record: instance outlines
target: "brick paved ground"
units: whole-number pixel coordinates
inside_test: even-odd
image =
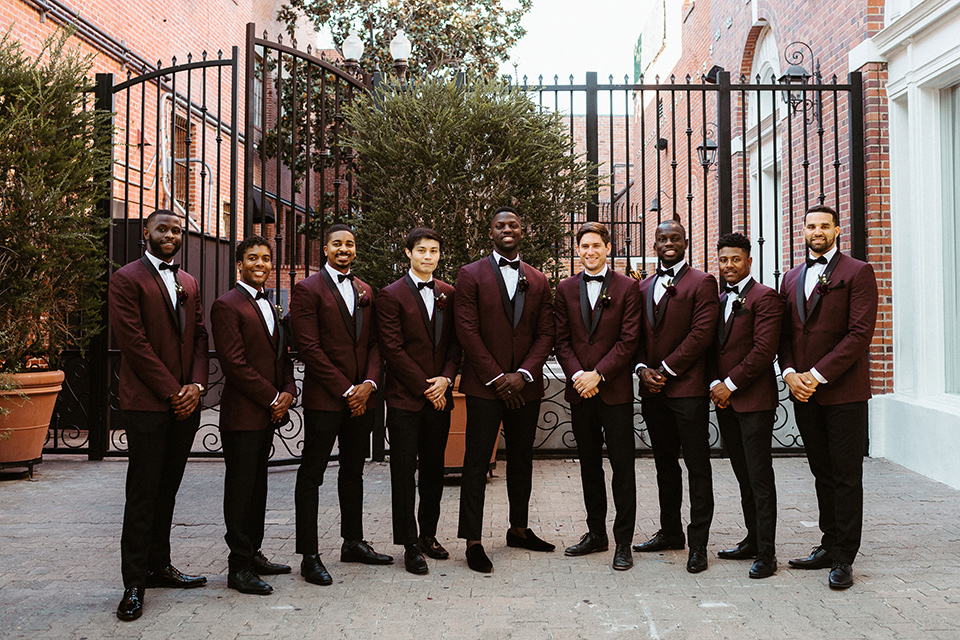
[[[518,638],[960,638],[960,493],[883,460],[866,460],[866,514],[864,548],[855,567],[857,582],[850,591],[835,593],[826,588],[827,571],[805,572],[782,568],[776,576],[759,582],[747,579],[748,562],[718,561],[716,551],[741,537],[736,488],[728,462],[714,461],[717,509],[711,540],[709,570],[694,577],[684,571],[685,551],[639,556],[633,571],[612,572],[609,554],[567,559],[561,552],[538,554],[505,547],[506,498],[502,464],[488,488],[488,539],[484,541],[496,570],[486,578],[467,569],[461,543],[455,539],[458,486],[446,487],[440,536],[454,555],[450,561],[431,561],[429,576],[413,577],[399,566],[371,567],[338,562],[338,516],[333,482],[321,489],[321,550],[335,581],[331,587],[309,586],[296,574],[273,578],[274,596],[244,596],[226,588],[226,557],[221,514],[222,462],[210,460],[190,462],[181,492],[173,533],[174,562],[181,570],[208,575],[208,587],[192,590],[149,590],[142,619],[122,624],[113,614],[120,596],[119,543],[125,461],[95,463],[54,456],[38,467],[36,479],[0,482],[0,639],[127,638],[192,640],[230,638],[451,638],[456,640]],[[532,525],[559,546],[572,544],[584,530],[577,463],[569,460],[536,461]],[[818,541],[813,485],[803,458],[775,460],[780,496],[779,555],[781,562],[805,554]],[[266,553],[274,559],[294,564],[293,468],[271,470]],[[391,545],[388,466],[371,462],[367,467],[366,536],[379,549],[399,556],[400,550]],[[640,490],[637,541],[654,532],[657,514],[653,460],[637,460]]]

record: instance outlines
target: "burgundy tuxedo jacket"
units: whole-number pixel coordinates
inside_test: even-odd
[[[380,350],[386,364],[385,394],[387,407],[419,412],[428,402],[422,393],[430,386],[426,379],[440,376],[455,379],[463,353],[455,335],[453,310],[456,291],[453,286],[435,279],[433,293],[435,297],[433,319],[428,318],[427,310],[416,284],[408,274],[381,290],[376,305]],[[453,408],[453,387],[447,389],[446,411]]]
[[[639,283],[634,279],[608,269],[595,306],[591,308],[582,272],[564,280],[558,285],[555,304],[556,326],[556,350],[557,358],[567,378],[565,398],[570,404],[578,404],[583,398],[574,390],[572,376],[578,371],[598,371],[603,378],[598,387],[599,397],[607,404],[619,404],[632,403],[634,399],[632,365],[640,334],[641,309]]]
[[[513,302],[508,297],[500,270],[489,256],[460,268],[456,289],[455,319],[457,335],[465,356],[460,391],[466,395],[489,399],[497,399],[493,385],[486,384],[503,373],[513,373],[522,368],[531,374],[534,380],[526,385],[521,393],[525,401],[539,400],[544,395],[542,369],[552,349],[554,340],[554,323],[552,297],[546,275],[522,261],[518,272],[520,277]]]
[[[878,289],[873,266],[836,251],[831,262],[824,268],[823,277],[830,283],[814,291],[809,300],[804,300],[804,279],[807,267],[805,262],[786,273],[780,289],[787,309],[782,333],[779,359],[781,371],[791,367],[800,373],[815,368],[828,381],[816,388],[813,397],[821,406],[866,401],[871,397],[870,374],[868,351],[875,328],[878,306]]]
[[[302,407],[311,410],[338,411],[348,408],[344,395],[352,385],[357,385],[368,379],[380,384],[381,368],[380,356],[376,338],[374,300],[371,287],[357,278],[353,279],[354,293],[354,315],[350,315],[340,294],[326,269],[322,268],[316,273],[297,283],[293,289],[290,308],[291,323],[298,350],[298,357],[306,366],[303,388]],[[371,393],[367,406],[368,411],[374,409],[377,395]]]
[[[723,318],[728,296],[733,293],[725,293],[720,296],[717,330],[710,354],[709,365],[709,379],[723,382],[728,376],[737,388],[730,396],[730,405],[736,412],[752,412],[776,409],[778,402],[778,388],[774,366],[780,340],[784,307],[781,297],[775,290],[752,279],[738,298],[746,300],[742,307],[736,302],[728,320]]]
[[[198,282],[182,269],[176,276],[186,295],[184,304],[175,306],[156,268],[145,256],[117,270],[110,279],[108,300],[111,325],[121,351],[121,364],[119,386],[120,410],[171,411],[169,398],[190,382],[206,386],[208,381],[208,335],[204,322]]]
[[[214,302],[211,309],[211,326],[218,358],[224,372],[225,382],[221,398],[219,427],[221,431],[246,431],[270,428],[270,406],[281,391],[296,396],[297,390],[283,329],[278,315],[274,308],[274,332],[271,337],[257,303],[247,290],[238,286],[223,295]]]
[[[653,294],[657,276],[647,278],[640,283],[643,317],[635,363],[642,363],[656,370],[664,361],[677,376],[667,374],[667,382],[660,392],[669,397],[697,397],[709,395],[706,356],[715,334],[718,316],[717,280],[711,275],[691,268],[685,263],[674,279],[675,294],[665,293],[658,304],[654,303]],[[641,382],[640,396],[651,396]]]

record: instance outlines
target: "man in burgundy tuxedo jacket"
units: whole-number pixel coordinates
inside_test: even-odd
[[[405,276],[381,290],[377,303],[378,328],[381,352],[387,367],[385,387],[391,456],[390,460],[394,543],[405,546],[404,558],[406,570],[417,575],[427,573],[429,569],[422,553],[436,559],[444,559],[450,556],[436,538],[443,486],[444,458],[453,404],[452,383],[460,364],[461,350],[456,338],[453,319],[454,287],[432,277],[441,255],[440,238],[433,229],[415,228],[407,236],[405,242],[411,268]],[[420,495],[419,518],[414,516],[417,489]]]
[[[376,399],[374,394],[381,374],[381,364],[375,329],[375,316],[372,288],[349,272],[356,255],[355,235],[349,225],[335,224],[327,229],[324,241],[326,263],[321,270],[296,284],[292,294],[290,314],[300,360],[306,365],[302,404],[305,410],[303,450],[295,488],[296,532],[296,552],[303,555],[301,573],[309,583],[329,585],[333,582],[318,556],[318,492],[335,440],[339,447],[338,491],[341,515],[341,561],[371,564],[389,564],[394,560],[389,556],[377,553],[363,538],[362,516],[363,486],[362,472],[368,450]]]
[[[258,236],[252,236],[237,244],[236,260],[239,277],[237,286],[216,300],[211,309],[211,326],[219,361],[223,369],[225,382],[221,398],[220,429],[226,468],[224,494],[225,539],[230,550],[228,561],[228,586],[241,592],[262,595],[271,594],[272,588],[257,576],[290,573],[290,566],[269,562],[262,553],[267,492],[267,465],[273,441],[274,428],[284,419],[297,393],[292,364],[277,309],[262,291],[272,269],[272,253],[267,240]]]
[[[116,614],[121,620],[134,620],[141,616],[145,587],[195,588],[206,583],[206,577],[182,575],[171,563],[169,535],[177,493],[200,419],[200,400],[208,380],[208,340],[198,282],[172,262],[182,243],[182,220],[170,210],[157,210],[147,217],[143,231],[148,250],[143,257],[117,270],[112,276],[108,294],[111,325],[122,354],[119,386],[121,418],[127,437],[129,457],[121,550],[121,563],[125,592]]]
[[[756,281],[751,275],[750,240],[741,233],[723,235],[718,242],[718,264],[726,285],[722,287],[717,333],[710,354],[711,398],[716,406],[719,426],[740,490],[747,535],[735,548],[719,551],[719,557],[729,559],[756,559],[747,575],[757,579],[771,576],[776,572],[775,540],[777,513],[775,480],[771,458],[772,435],[778,401],[778,393],[774,364],[779,344],[783,314],[782,300],[775,290]]]
[[[714,508],[709,442],[709,395],[706,378],[706,353],[715,335],[718,315],[717,283],[712,275],[693,269],[685,263],[684,252],[687,246],[686,231],[678,221],[669,220],[657,226],[654,246],[659,259],[656,276],[644,280],[640,286],[644,316],[636,359],[642,399],[642,412],[650,436],[657,472],[661,527],[650,541],[632,547],[636,551],[645,552],[684,548],[684,535],[681,522],[682,478],[678,459],[681,451],[688,472],[690,503],[690,523],[687,530],[689,549],[687,571],[696,573],[707,569],[706,546]]]
[[[784,378],[791,392],[797,423],[815,481],[820,516],[821,542],[809,557],[790,561],[791,566],[804,569],[831,568],[829,586],[839,590],[853,585],[852,564],[860,547],[863,511],[862,460],[868,417],[867,401],[871,396],[868,351],[875,327],[878,304],[878,290],[873,266],[840,253],[835,243],[840,231],[838,215],[831,208],[821,205],[810,208],[804,218],[804,235],[810,258],[786,274],[780,290],[786,304],[779,359]]]
[[[571,406],[572,425],[579,456],[588,530],[577,544],[565,549],[566,555],[576,556],[607,550],[606,515],[607,502],[602,457],[604,441],[613,472],[612,489],[616,512],[613,530],[616,545],[612,567],[616,570],[626,570],[633,566],[631,548],[636,516],[635,455],[632,364],[638,341],[641,309],[638,281],[609,269],[606,260],[611,248],[609,230],[598,222],[587,222],[577,232],[577,249],[584,271],[561,282],[558,287],[555,305],[556,317],[556,354],[567,379],[565,397]]]
[[[506,536],[508,546],[551,552],[556,547],[538,538],[528,527],[528,513],[532,482],[532,451],[543,393],[542,368],[553,346],[554,326],[551,294],[546,275],[519,259],[519,243],[522,236],[522,224],[516,210],[503,206],[492,216],[490,236],[495,249],[490,256],[464,266],[458,274],[455,312],[457,335],[466,355],[459,389],[466,395],[467,418],[465,452],[461,484],[461,500],[458,536],[467,540],[467,561],[472,570],[492,572],[492,564],[480,544],[487,469],[496,444],[499,426],[502,420],[507,447],[507,487],[510,506],[510,527]]]

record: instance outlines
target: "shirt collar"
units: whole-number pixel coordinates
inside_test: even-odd
[[[495,262],[500,263],[498,262],[502,259],[510,260],[500,255],[496,250],[492,250],[492,254],[494,258]],[[516,261],[520,260],[520,258],[519,253],[517,257],[514,261]]]
[[[254,297],[260,292],[244,282],[238,279],[237,284],[243,287]]]
[[[744,290],[744,289],[749,283],[753,278],[752,274],[748,274],[747,276],[740,281],[734,285],[730,285],[728,282],[728,286],[736,286],[741,296]]]
[[[663,263],[658,261],[659,268],[664,270],[667,268],[673,269],[675,278],[685,263],[685,259],[682,259],[670,267],[664,267]]]
[[[328,273],[334,280],[336,284],[340,284],[340,281],[336,278],[340,275],[346,275],[350,273],[349,268],[347,274],[342,274],[337,270],[330,266],[329,262],[325,262],[324,267]]]
[[[588,275],[594,277],[601,277],[605,278],[609,267],[606,263],[599,273],[595,274],[589,274],[585,268],[583,274]]]
[[[408,270],[408,274],[415,283],[420,282],[429,282],[433,280],[432,275],[426,280],[421,279],[420,277],[416,275],[412,269]]]
[[[153,265],[156,270],[162,274],[163,273],[159,268],[160,264],[166,262],[159,258],[148,251],[144,253]]]
[[[823,257],[826,258],[828,265],[838,250],[836,243],[830,250],[823,254]]]

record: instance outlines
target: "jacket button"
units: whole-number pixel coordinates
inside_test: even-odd
[[[810,333],[809,329],[807,329],[805,328],[803,332],[804,334],[808,334]]]
[[[725,354],[725,350],[720,350],[720,355],[724,355]]]
[[[590,339],[592,340],[589,340],[589,344],[592,345],[594,344],[594,340]]]
[[[657,333],[655,333],[654,336],[654,338],[658,338],[661,336]]]

